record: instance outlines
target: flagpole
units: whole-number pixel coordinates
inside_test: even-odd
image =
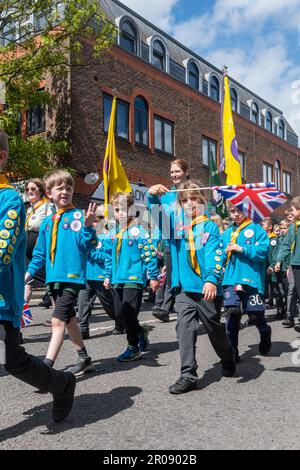
[[[224,104],[224,98],[225,94],[224,87],[224,78],[228,73],[228,67],[225,65],[223,66],[222,75],[221,97],[221,101],[220,132],[220,172],[224,172],[225,168],[224,143],[223,140],[223,128],[224,122],[223,124]]]
[[[266,183],[262,182],[258,183],[250,183],[238,185],[228,185],[218,186],[198,187],[194,188],[178,189],[171,189],[167,192],[185,192],[183,191],[189,192],[197,190],[197,191],[225,189],[234,187],[237,188],[244,188],[255,189],[255,187],[262,187],[266,186]],[[267,182],[269,188],[275,187],[275,183],[273,182],[269,182],[268,184]]]

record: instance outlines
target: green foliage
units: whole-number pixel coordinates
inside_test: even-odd
[[[106,18],[100,8],[100,2],[96,0],[66,0],[60,2],[56,0],[0,0],[0,52],[0,82],[5,85],[5,104],[3,112],[0,116],[0,127],[4,128],[9,135],[10,143],[10,153],[8,165],[8,170],[16,175],[40,176],[57,164],[58,158],[68,153],[68,145],[66,141],[55,142],[46,140],[41,137],[27,137],[22,140],[18,126],[21,113],[33,106],[42,105],[55,106],[56,97],[49,94],[47,90],[42,93],[38,92],[41,81],[49,74],[59,80],[66,76],[71,65],[84,66],[85,64],[82,54],[83,40],[89,40],[93,45],[93,56],[96,60],[100,59],[115,41],[115,28]],[[35,19],[33,24],[27,21],[33,13]],[[12,33],[7,35],[8,30]]]

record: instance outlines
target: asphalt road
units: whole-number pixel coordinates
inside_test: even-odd
[[[240,333],[240,349],[242,360],[233,378],[222,378],[220,364],[201,327],[197,345],[199,389],[180,396],[169,395],[168,388],[179,377],[179,354],[175,331],[175,315],[170,323],[158,323],[145,308],[147,304],[143,304],[140,320],[150,325],[150,350],[144,354],[141,360],[128,364],[117,363],[115,357],[125,349],[126,341],[124,336],[111,336],[113,324],[97,305],[92,319],[91,328],[92,338],[85,343],[96,365],[96,371],[85,375],[77,380],[76,395],[72,412],[64,424],[54,425],[51,421],[52,399],[50,395],[39,395],[29,386],[18,381],[0,369],[0,394],[1,398],[0,423],[0,449],[198,449],[299,449],[300,417],[299,390],[300,355],[291,345],[300,336],[292,329],[284,329],[279,321],[275,320],[273,311],[268,311],[268,318],[273,330],[273,348],[267,357],[258,356],[258,335],[255,327],[244,327]],[[43,358],[50,338],[50,329],[42,325],[49,316],[49,311],[36,307],[31,307],[35,323],[24,331],[25,345],[27,351]],[[56,364],[57,369],[63,369],[73,364],[77,358],[71,343],[66,339]]]

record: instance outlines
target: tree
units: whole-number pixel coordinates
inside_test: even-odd
[[[18,179],[35,176],[40,176],[57,165],[58,157],[68,154],[68,141],[64,139],[54,141],[40,137],[24,137],[21,124],[24,120],[24,111],[36,108],[42,110],[44,106],[55,107],[59,93],[55,97],[46,90],[41,93],[39,89],[43,79],[50,74],[62,88],[71,66],[82,66],[86,65],[81,53],[83,45],[82,40],[87,39],[93,41],[93,60],[103,59],[115,39],[115,28],[107,19],[102,11],[98,0],[0,0],[0,79],[1,83],[0,94],[5,88],[5,98],[0,120],[0,126],[8,132],[10,143],[10,151],[8,170]]]

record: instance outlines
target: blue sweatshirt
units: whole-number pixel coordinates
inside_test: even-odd
[[[85,227],[83,212],[79,209],[74,208],[62,213],[58,226],[57,242],[55,258],[53,266],[50,258],[51,238],[53,222],[56,214],[46,217],[41,225],[37,242],[33,252],[32,260],[27,270],[33,277],[39,269],[46,265],[46,283],[57,282],[63,282],[79,284],[86,284],[86,276],[87,253],[98,244],[94,227]]]
[[[177,192],[166,192],[163,196],[151,195],[148,191],[147,195],[148,201],[148,208],[151,214],[152,219],[158,228],[159,232],[165,234],[165,245],[168,249],[169,245],[169,238],[171,238],[170,227],[168,226],[168,222],[171,216],[174,212],[176,208],[177,198]],[[161,211],[163,215],[160,221],[159,213]],[[171,189],[176,189],[176,187],[172,185]],[[167,231],[170,235],[166,238]]]
[[[104,273],[106,253],[107,253],[107,256],[111,256],[111,244],[107,234],[98,234],[97,237],[98,243],[96,247],[91,250],[88,254],[87,259],[88,259],[87,264],[87,271],[86,273],[87,281],[91,280],[92,281],[101,281],[103,282],[105,278]]]
[[[116,236],[118,232],[114,228],[109,235],[111,246],[111,256],[106,250],[105,271],[105,277],[110,279],[111,284],[144,284],[145,280],[145,272],[147,269],[150,280],[156,280],[159,274],[157,264],[156,249],[150,236],[142,226],[138,225],[133,225],[123,232],[119,253],[117,251],[118,240]]]
[[[23,310],[24,298],[24,277],[26,268],[25,264],[26,242],[27,239],[24,227],[25,221],[25,210],[23,202],[17,192],[12,189],[7,188],[0,190],[0,320],[11,321],[16,328],[21,327],[21,318]]]
[[[200,268],[200,275],[197,274],[191,264],[191,259],[187,235],[187,231],[181,228],[183,219],[183,210],[176,211],[177,215],[171,217],[172,228],[175,227],[174,236],[171,240],[172,274],[171,282],[172,288],[180,288],[186,292],[202,293],[205,282],[211,282],[217,286],[220,281],[222,273],[222,260],[223,252],[222,243],[218,227],[215,223],[209,220],[205,221],[194,226],[193,229],[196,257]]]
[[[247,285],[256,289],[263,294],[265,289],[265,274],[268,257],[270,241],[268,235],[261,226],[252,222],[248,225],[239,233],[236,244],[240,245],[243,249],[242,253],[232,253],[226,266],[227,255],[224,251],[223,263],[226,268],[222,284],[224,286],[228,286],[240,284]],[[235,224],[226,230],[223,234],[224,249],[225,250],[230,242],[232,232],[238,228]]]

